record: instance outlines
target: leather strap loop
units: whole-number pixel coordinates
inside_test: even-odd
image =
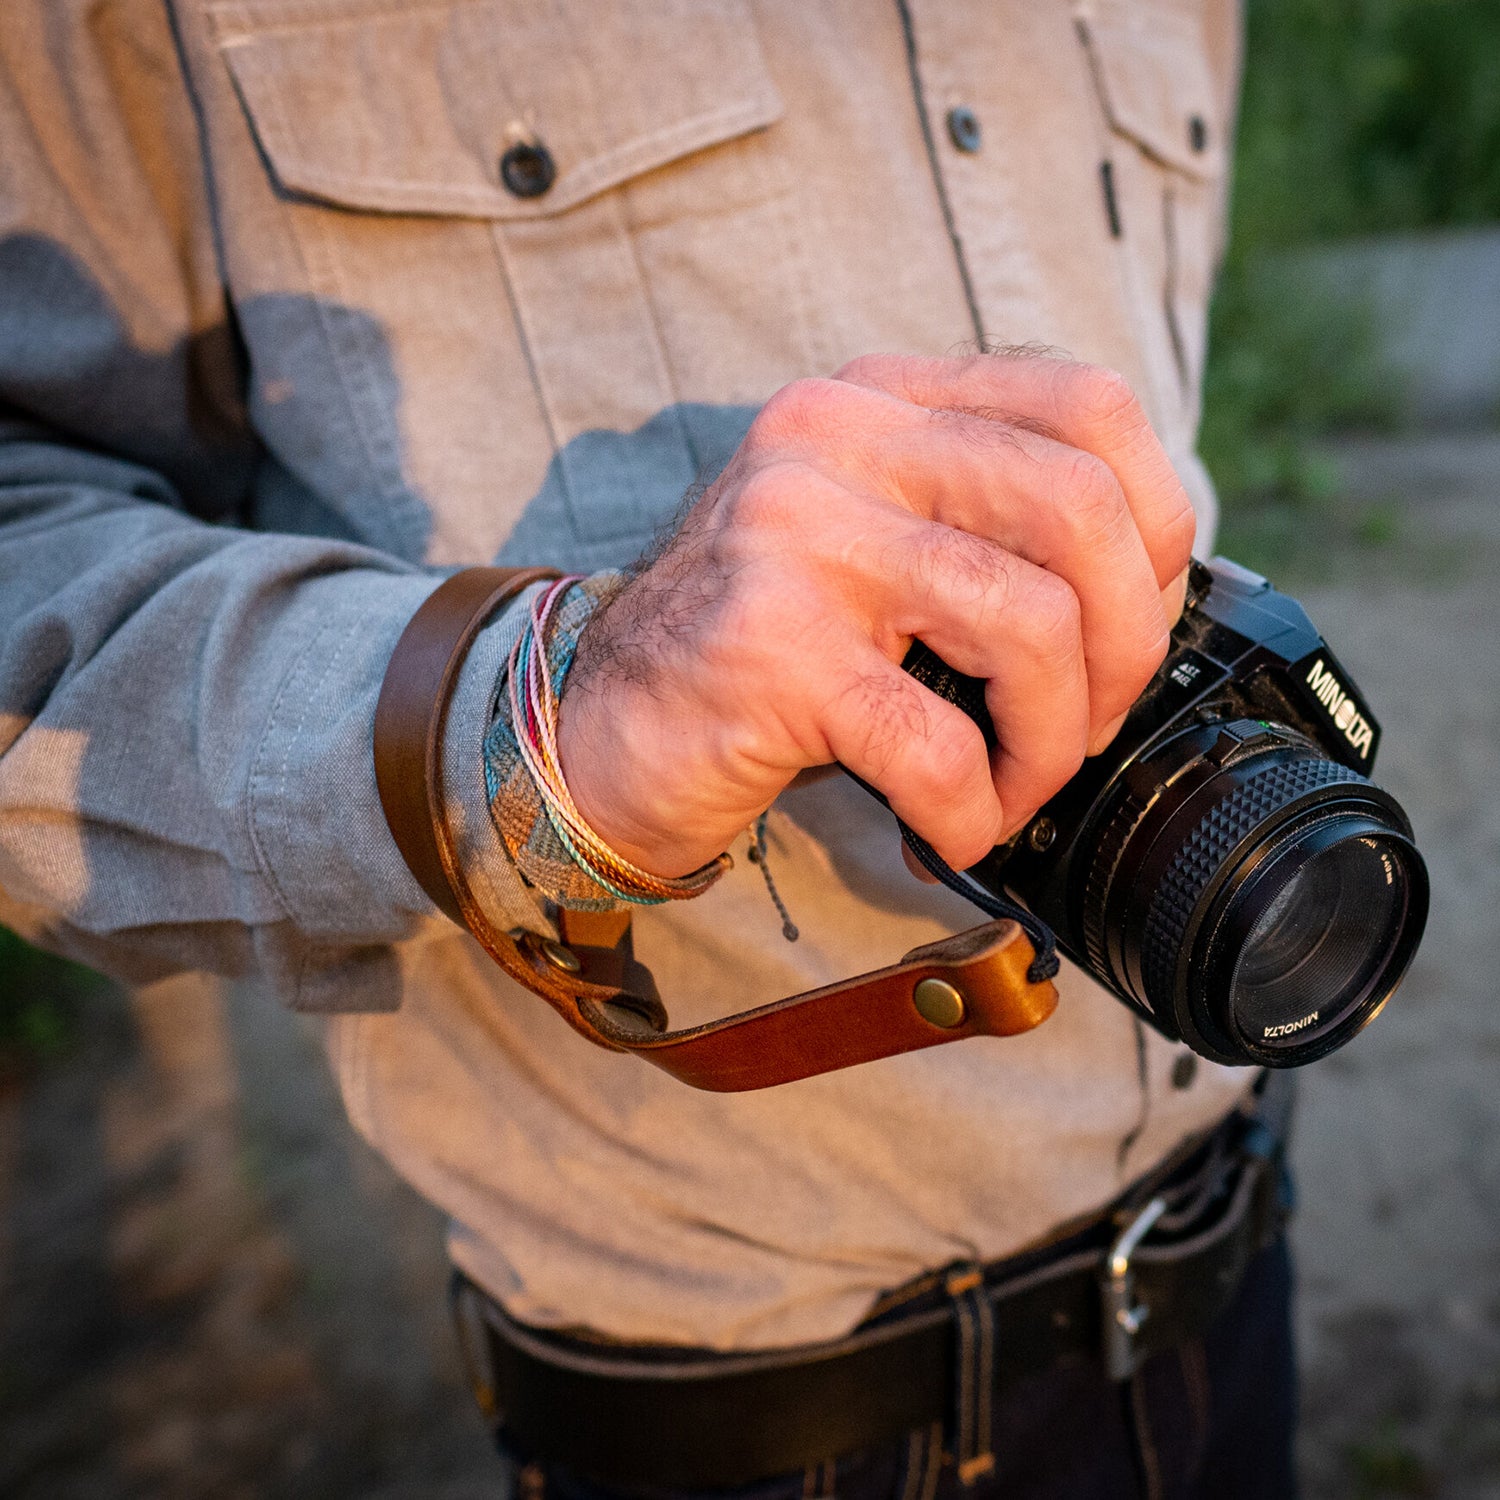
[[[451,875],[456,864],[441,831],[447,827],[443,814],[440,754],[447,707],[462,661],[477,634],[500,607],[532,583],[561,576],[554,570],[539,568],[474,568],[459,571],[443,582],[416,612],[401,635],[383,681],[374,718],[375,775],[382,807],[396,843],[413,874],[429,898],[453,921],[465,925]]]
[[[1025,974],[1035,954],[1015,921],[991,922],[912,952],[894,966],[782,1000],[709,1024],[671,1033],[651,972],[633,958],[627,916],[561,915],[564,944],[498,930],[481,909],[458,861],[443,802],[440,756],[448,702],[466,651],[495,610],[533,581],[559,576],[549,569],[470,568],[451,576],[428,598],[403,632],[387,670],[374,718],[374,754],[377,785],[388,825],[413,874],[440,910],[469,930],[504,971],[549,1002],[570,1025],[598,1046],[635,1053],[695,1087],[725,1092],[765,1087],[974,1035],[1013,1035],[1039,1025],[1057,1006],[1051,983],[1029,984]]]

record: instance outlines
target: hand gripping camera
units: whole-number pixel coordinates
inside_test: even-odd
[[[1374,1018],[1400,982],[1423,933],[1429,898],[1428,877],[1407,817],[1393,798],[1368,780],[1381,734],[1372,713],[1299,604],[1235,563],[1219,559],[1191,569],[1187,602],[1166,659],[1110,747],[1085,765],[1018,835],[965,873],[995,897],[1009,891],[1055,931],[1060,949],[1162,1033],[1221,1063],[1298,1066],[1341,1047]],[[958,674],[918,642],[903,664],[919,681],[968,712],[992,738],[981,681]]]
[[[496,609],[548,569],[462,569],[434,590],[405,628],[387,669],[374,719],[374,765],[383,807],[396,845],[435,906],[468,929],[506,974],[541,997],[593,1044],[639,1056],[695,1087],[724,1091],[761,1088],[974,1036],[1013,1036],[1042,1023],[1053,1010],[1058,946],[1160,1031],[1221,1062],[1291,1067],[1335,1050],[1369,1022],[1395,989],[1419,944],[1429,899],[1426,871],[1400,806],[1368,780],[1380,733],[1370,711],[1299,605],[1232,562],[1191,569],[1188,600],[1165,661],[1109,749],[1091,759],[1015,838],[960,876],[908,828],[904,833],[917,857],[996,920],[907,952],[896,964],[696,1026],[673,1031],[650,971],[634,957],[628,916],[558,911],[559,942],[530,930],[500,931],[470,887],[445,809],[438,753],[449,694],[471,642]],[[904,663],[917,679],[965,710],[993,737],[980,681],[957,674],[919,642]]]

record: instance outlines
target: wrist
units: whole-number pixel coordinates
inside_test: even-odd
[[[621,584],[617,574],[560,580],[533,600],[529,623],[517,642],[500,684],[500,710],[486,744],[486,775],[496,822],[520,869],[533,884],[562,905],[596,909],[618,903],[650,904],[697,895],[714,882],[727,863],[714,852],[677,873],[664,873],[640,860],[658,855],[658,847],[618,814],[621,782],[629,757],[579,751],[575,714],[563,725],[562,696],[583,628]],[[611,732],[605,738],[627,748],[613,714],[593,717]],[[565,765],[581,776],[590,817],[577,802]]]
[[[558,739],[563,774],[582,817],[606,843],[638,867],[662,878],[681,878],[703,867],[720,851],[723,842],[700,836],[683,813],[678,780],[661,751],[679,737],[662,721],[660,706],[649,699],[641,706],[629,701],[639,696],[622,683],[606,696],[587,690],[566,690],[560,704]]]

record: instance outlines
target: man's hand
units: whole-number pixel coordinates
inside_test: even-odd
[[[561,700],[560,749],[568,785],[583,815],[618,851],[654,874],[683,875],[713,858],[803,769],[837,761],[883,792],[894,811],[956,868],[971,865],[1021,825],[1109,740],[1163,658],[1180,604],[1195,524],[1188,498],[1128,385],[1111,371],[1056,359],[1016,355],[949,359],[872,356],[853,361],[830,380],[799,380],[770,398],[722,475],[688,514],[667,548],[586,627]],[[990,758],[977,725],[899,670],[914,637],[961,672],[984,679],[999,744]]]

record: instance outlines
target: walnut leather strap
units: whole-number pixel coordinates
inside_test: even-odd
[[[503,970],[551,1004],[574,1029],[601,1047],[635,1053],[694,1087],[718,1091],[757,1089],[971,1036],[1018,1034],[1043,1022],[1057,1006],[1051,983],[1031,984],[1025,975],[1035,953],[1014,921],[991,922],[911,952],[895,965],[697,1027],[671,1032],[653,977],[632,953],[628,915],[561,914],[562,944],[525,932],[503,933],[482,912],[458,860],[443,802],[440,756],[448,702],[463,658],[477,634],[498,608],[529,584],[557,574],[545,569],[469,568],[451,576],[420,606],[398,643],[387,670],[375,714],[374,755],[377,786],[391,832],[413,874],[440,910],[468,929]]]

